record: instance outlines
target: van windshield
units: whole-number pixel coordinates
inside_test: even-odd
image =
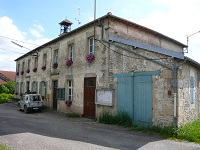
[[[31,97],[30,95],[30,100],[33,101],[41,101],[41,99],[39,95],[32,95]]]

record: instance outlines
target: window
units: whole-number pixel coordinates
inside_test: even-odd
[[[24,71],[24,66],[25,62],[23,62],[22,65],[22,71]]]
[[[58,88],[57,91],[57,99],[60,100],[65,100],[65,88]]]
[[[20,64],[18,64],[17,68],[17,72],[19,72],[20,68]]]
[[[195,100],[195,92],[194,87],[195,89],[194,85],[195,87],[195,81],[194,77],[190,77],[190,98],[191,104],[194,104]]]
[[[90,37],[89,40],[89,55],[91,52],[94,56],[95,54],[95,44],[94,37]]]
[[[24,85],[22,81],[20,84],[20,94],[23,94],[24,92]]]
[[[43,81],[41,82],[40,83],[40,88],[39,92],[41,95],[43,100],[46,99],[47,89],[47,82]]]
[[[72,80],[68,80],[67,82],[68,86],[68,99],[66,100],[72,100],[73,98],[73,87]]]
[[[47,54],[43,54],[43,66],[46,66],[47,60]]]
[[[34,66],[34,68],[37,68],[38,66],[38,57],[35,57]]]
[[[37,93],[38,91],[37,92],[38,87],[38,83],[35,81],[33,81],[32,84],[32,92]]]
[[[55,50],[54,53],[54,63],[58,63],[58,50]]]
[[[69,59],[73,61],[73,57],[74,49],[74,44],[70,44],[69,47]]]
[[[28,66],[27,70],[30,70],[30,60],[28,60]]]

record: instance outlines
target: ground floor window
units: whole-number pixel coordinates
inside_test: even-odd
[[[68,80],[67,82],[68,90],[68,95],[67,100],[72,100],[73,98],[73,84],[72,80]]]

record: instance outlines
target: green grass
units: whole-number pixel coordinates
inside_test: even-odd
[[[66,116],[69,118],[79,118],[80,116],[80,114],[76,113],[66,113]]]
[[[192,142],[199,143],[200,145],[200,119],[197,120],[191,123],[189,123],[178,129],[177,128],[176,135],[177,133],[177,138],[182,140],[186,140],[190,142]]]
[[[127,114],[123,112],[118,114],[119,115],[112,115],[112,114],[108,112],[105,112],[100,115],[99,120],[100,123],[109,124],[113,124],[121,126],[128,127],[130,131],[137,131],[146,132],[150,134],[159,134],[163,137],[168,139],[172,139],[185,141],[194,142],[200,144],[200,119],[197,120],[191,123],[189,123],[179,128],[168,127],[160,128],[156,126],[154,126],[150,128],[145,128],[140,126],[134,125],[133,126],[130,118]]]
[[[11,150],[9,148],[3,145],[0,145],[0,150]]]
[[[132,125],[132,121],[128,114],[124,112],[121,112],[116,115],[112,115],[112,114],[108,112],[104,112],[100,115],[99,120],[100,123],[109,124],[115,124],[121,126],[128,127]]]
[[[2,93],[4,94],[0,94],[0,104],[5,103],[9,100],[13,99],[14,97],[14,95],[12,94],[6,94]]]

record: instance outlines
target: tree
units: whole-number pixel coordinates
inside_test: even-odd
[[[13,94],[15,90],[15,82],[13,81],[8,81],[5,85],[5,87],[7,87],[9,91],[8,93]]]
[[[8,94],[9,93],[9,89],[4,85],[2,85],[4,84],[0,85],[0,94],[4,93]]]

